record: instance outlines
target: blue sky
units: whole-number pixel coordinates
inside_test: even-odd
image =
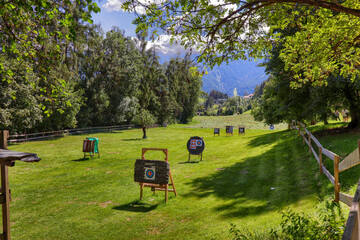
[[[121,8],[121,4],[125,0],[104,0],[106,1],[101,1],[98,4],[101,9],[100,13],[92,13],[94,24],[100,24],[105,32],[110,31],[114,25],[125,31],[125,35],[135,37],[136,35],[135,30],[136,26],[131,23],[135,18],[135,14],[133,13],[124,12]],[[179,54],[182,55],[186,52],[183,47],[175,44],[171,45],[169,44],[170,36],[166,35],[161,35],[154,43],[150,42],[148,44],[149,48],[155,45],[158,52],[163,55],[174,56]],[[142,9],[137,9],[138,13],[142,11]]]
[[[136,26],[132,24],[132,20],[133,21],[135,17],[133,13],[126,13],[122,11],[115,11],[110,9],[103,6],[106,3],[103,1],[99,5],[101,8],[101,12],[96,14],[94,12],[92,15],[94,23],[95,24],[101,24],[102,27],[105,32],[110,31],[113,26],[117,26],[121,29],[125,30],[126,35],[129,36],[135,36],[135,30]]]

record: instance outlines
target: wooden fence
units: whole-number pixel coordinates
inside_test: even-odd
[[[55,131],[44,132],[27,134],[20,134],[10,135],[8,141],[9,142],[20,142],[36,140],[40,140],[44,139],[60,137],[68,135],[72,135],[89,133],[102,132],[108,132],[118,130],[122,130],[126,129],[133,128],[136,126],[132,124],[128,125],[124,125],[112,126],[100,127],[82,128],[70,129]]]
[[[334,186],[335,197],[334,201],[338,202],[340,201],[351,207],[344,234],[342,239],[345,240],[356,239],[360,239],[360,231],[359,233],[360,225],[360,212],[359,208],[360,192],[360,181],[355,195],[354,197],[340,192],[339,173],[360,164],[360,139],[358,142],[359,147],[350,154],[340,162],[340,156],[323,147],[317,139],[306,128],[304,124],[297,122],[294,119],[291,124],[291,129],[298,131],[299,136],[303,136],[303,143],[306,143],[309,147],[309,153],[314,155],[319,165],[320,174],[324,173],[326,176]],[[334,163],[334,171],[333,175],[327,170],[323,164],[323,156],[330,158]],[[313,142],[318,148],[318,152],[316,152],[312,145]]]

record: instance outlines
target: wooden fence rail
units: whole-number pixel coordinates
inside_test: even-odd
[[[339,173],[360,164],[360,140],[358,140],[358,148],[350,154],[342,161],[340,163],[340,156],[323,147],[317,139],[308,131],[303,123],[298,122],[298,127],[297,123],[294,119],[290,126],[292,130],[293,129],[298,131],[299,136],[301,135],[303,138],[303,143],[306,143],[309,147],[309,153],[314,155],[319,165],[320,174],[323,173],[330,181],[334,186],[335,197],[334,201],[338,202],[340,201],[351,207],[349,216],[346,225],[345,231],[342,239],[347,240],[360,239],[360,204],[359,206],[360,198],[360,179],[359,181],[356,193],[354,197],[340,192]],[[332,175],[326,168],[322,163],[323,155],[333,160],[334,164],[334,174]],[[312,141],[316,144],[319,149],[318,154],[312,146]]]
[[[360,180],[359,180],[356,192],[351,202],[351,206],[349,216],[347,220],[342,240],[356,240],[360,239],[360,235],[359,231],[360,227],[360,219],[359,221],[360,213],[360,203],[359,205],[360,199]]]
[[[100,132],[108,132],[118,130],[122,130],[126,129],[133,128],[136,126],[132,124],[129,125],[125,125],[109,126],[99,127],[83,128],[69,129],[56,131],[42,132],[38,133],[22,134],[18,134],[10,135],[8,141],[9,142],[21,142],[28,141],[45,139],[50,138],[61,137],[67,135],[72,135],[89,133]]]

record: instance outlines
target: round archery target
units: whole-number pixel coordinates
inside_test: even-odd
[[[274,125],[270,125],[270,130],[274,130]]]
[[[155,180],[155,166],[151,166],[153,167],[145,167],[145,179],[150,180]]]
[[[195,136],[190,138],[187,143],[187,148],[190,154],[194,155],[198,155],[202,153],[205,147],[205,143],[203,139],[201,137]]]

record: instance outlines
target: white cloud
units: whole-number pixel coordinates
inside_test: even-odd
[[[126,0],[107,0],[105,4],[102,6],[108,11],[123,11],[121,7],[122,5]],[[138,2],[145,6],[149,5],[153,3],[157,3],[159,4],[164,1],[162,0],[139,0]],[[141,6],[137,6],[136,5],[135,10],[138,14],[146,14],[145,7]]]
[[[156,40],[152,41],[148,41],[147,47],[148,49],[154,47],[155,47],[157,51],[165,55],[175,55],[180,54],[180,55],[191,52],[190,51],[190,49],[185,49],[179,42],[180,38],[178,38],[178,43],[176,43],[170,44],[170,42],[171,36],[167,35],[160,35]],[[198,53],[194,46],[191,50],[192,53]]]
[[[102,6],[108,11],[122,11],[121,6],[125,1],[126,0],[107,0],[107,2]]]

